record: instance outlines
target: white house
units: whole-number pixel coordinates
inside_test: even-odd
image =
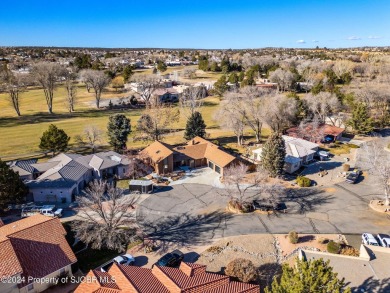
[[[317,152],[319,145],[302,139],[288,136],[283,136],[285,143],[286,151],[285,164],[284,168],[287,173],[292,173],[296,171],[303,165],[305,165],[312,161],[315,153]],[[252,159],[257,162],[261,161],[262,148],[259,148],[252,151]]]

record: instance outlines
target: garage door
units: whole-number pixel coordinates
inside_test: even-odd
[[[220,174],[221,172],[221,168],[219,166],[215,165],[215,171]]]
[[[209,161],[208,164],[209,168],[214,169],[214,165],[213,162]]]

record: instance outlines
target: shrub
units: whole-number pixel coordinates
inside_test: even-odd
[[[359,250],[354,248],[355,247],[349,246],[345,246],[347,247],[342,248],[340,252],[340,254],[344,255],[353,256],[359,256],[360,254]]]
[[[297,182],[298,186],[303,187],[310,187],[311,183],[311,180],[309,178],[302,176],[298,176],[296,180],[296,184]]]
[[[257,170],[257,166],[254,164],[252,164],[248,166],[248,172],[250,173],[258,171]]]
[[[327,245],[327,251],[330,253],[338,254],[339,253],[341,248],[339,243],[333,241],[329,241]]]
[[[218,140],[213,140],[212,143],[219,146],[220,144]]]
[[[226,268],[224,273],[228,276],[235,278],[240,281],[243,282],[247,282],[254,281],[258,279],[258,271],[251,261],[246,259],[238,258],[229,263]]]
[[[298,233],[295,231],[290,231],[288,235],[290,242],[290,243],[294,244],[298,243],[299,237]]]
[[[343,164],[343,170],[344,172],[348,172],[350,168],[350,165],[348,164]]]

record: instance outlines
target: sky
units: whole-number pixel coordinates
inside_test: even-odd
[[[295,0],[291,1],[281,0],[216,0],[200,1],[174,0],[170,1],[140,0],[115,1],[65,0],[61,1],[1,0],[0,13],[0,46],[44,46],[69,47],[143,48],[164,48],[237,49],[271,47],[312,48],[317,46],[332,48],[370,46],[390,46],[390,0]]]

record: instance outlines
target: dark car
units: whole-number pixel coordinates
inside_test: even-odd
[[[175,250],[171,252],[166,254],[162,257],[156,262],[156,265],[160,266],[175,267],[179,265],[183,259],[184,258],[184,254],[180,251],[179,250]]]
[[[252,204],[254,210],[267,211],[285,211],[287,208],[285,203],[276,203],[268,201],[257,200],[253,200]]]
[[[356,183],[359,178],[361,174],[361,171],[359,170],[355,170],[351,172],[347,175],[345,182],[348,183],[352,184]]]
[[[331,143],[335,141],[335,136],[331,135],[326,135],[321,141],[321,143],[326,143],[324,144],[328,143]]]

